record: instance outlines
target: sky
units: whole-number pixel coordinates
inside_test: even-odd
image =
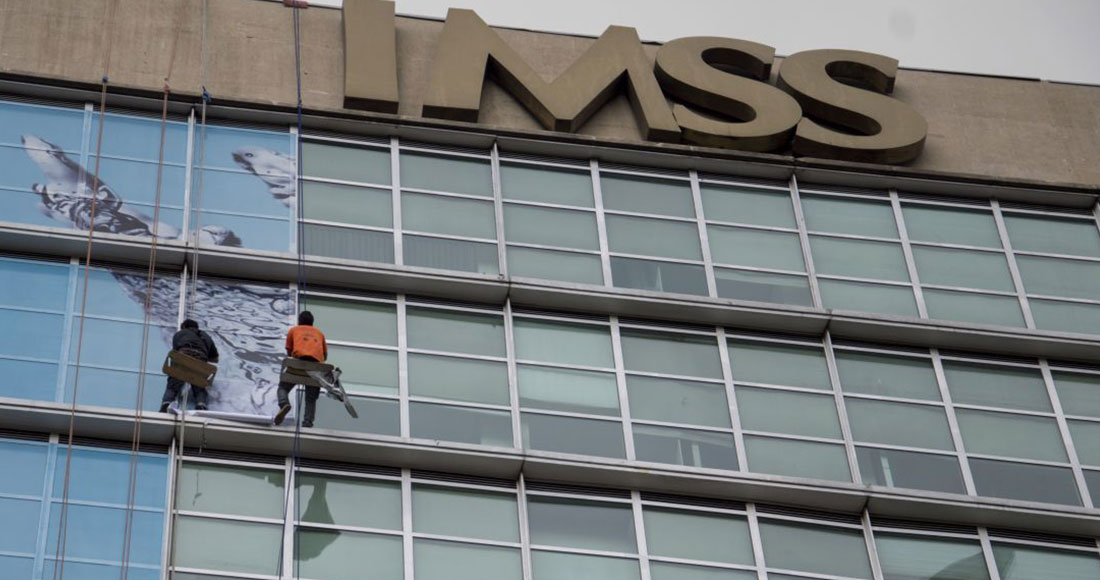
[[[448,7],[473,8],[489,25],[598,36],[609,24],[634,26],[644,40],[665,41],[684,36],[722,36],[749,40],[774,46],[779,56],[816,48],[840,48],[870,51],[897,58],[901,67],[957,72],[1022,77],[1055,81],[1100,85],[1100,0],[754,0],[427,0],[395,0],[398,14],[444,18]],[[311,6],[338,6],[342,0],[311,0]]]

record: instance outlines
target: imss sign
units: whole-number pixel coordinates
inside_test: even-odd
[[[573,133],[616,94],[627,94],[645,140],[684,143],[762,152],[790,149],[798,155],[881,163],[904,163],[920,156],[928,129],[925,119],[910,106],[892,97],[898,62],[882,55],[848,50],[809,50],[786,57],[779,68],[777,87],[769,84],[775,49],[763,44],[723,37],[689,37],[677,39],[659,47],[655,64],[646,54],[634,28],[611,26],[563,73],[549,83],[472,10],[450,9],[429,69],[422,110],[423,117],[478,122],[483,84],[489,76],[512,95],[547,129]],[[399,104],[394,3],[381,0],[345,0],[343,10],[345,53],[345,107],[395,114]]]

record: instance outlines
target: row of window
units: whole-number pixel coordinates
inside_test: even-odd
[[[455,478],[443,475],[394,470],[354,475],[316,464],[295,470],[291,463],[269,466],[197,460],[185,462],[180,478],[174,570],[188,578],[235,577],[236,573],[256,574],[248,578],[290,577],[321,580],[361,579],[364,571],[381,580],[484,580],[521,578],[575,580],[750,580],[762,571],[772,580],[816,577],[870,579],[877,564],[884,579],[988,579],[993,566],[1001,579],[1085,580],[1100,573],[1095,542],[1086,539],[1057,547],[961,527],[930,531],[887,520],[867,527],[858,516],[811,514],[767,506],[622,492],[602,492],[534,483]],[[292,526],[283,526],[283,513],[297,514]]]
[[[73,206],[90,205],[91,174],[98,165],[100,180],[121,203],[99,206],[101,230],[174,239],[190,235],[201,243],[281,252],[294,251],[300,238],[305,253],[318,256],[582,284],[1090,334],[1100,327],[1100,238],[1094,215],[961,200],[930,199],[883,192],[843,192],[747,183],[692,173],[674,173],[499,156],[496,152],[443,151],[409,144],[346,142],[312,136],[302,142],[301,232],[295,227],[299,182],[293,133],[168,122],[158,225],[154,223],[160,121],[112,113],[105,118],[101,159],[96,162],[98,116],[91,111],[0,102],[0,208],[5,220],[57,227],[83,227]]]
[[[321,399],[317,425],[324,429],[599,457],[1091,507],[1100,496],[1100,372],[1041,361],[995,361],[964,354],[833,342],[828,334],[823,340],[757,335],[715,327],[672,327],[616,318],[582,318],[550,313],[424,302],[404,297],[355,296],[310,290],[298,305],[311,310],[330,340],[330,360],[340,367],[361,419],[351,419],[340,405]],[[181,294],[184,276],[157,277],[147,314],[145,276],[118,269],[92,269],[84,324],[80,322],[83,270],[75,264],[0,258],[0,324],[25,331],[0,335],[0,396],[62,402],[85,404],[134,409],[140,397],[146,410],[155,410],[163,378],[158,372],[184,304],[210,333],[222,354],[210,409],[271,416],[285,329],[293,322],[294,299],[290,289],[204,278]],[[145,323],[150,337],[144,363],[141,356]]]

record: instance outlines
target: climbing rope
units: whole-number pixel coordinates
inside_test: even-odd
[[[84,284],[82,293],[72,397],[70,411],[62,494],[61,511],[59,515],[57,538],[55,546],[56,563],[54,567],[53,580],[63,579],[67,544],[67,529],[73,444],[76,418],[76,407],[79,390],[82,348],[93,249],[99,185],[99,175],[104,127],[107,91],[113,43],[113,35],[109,33],[113,26],[117,0],[104,0],[103,31],[102,43],[104,47],[104,73],[101,80],[98,132],[96,146],[96,158],[93,176],[88,222],[88,231],[84,262]]]

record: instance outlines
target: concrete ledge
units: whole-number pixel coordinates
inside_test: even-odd
[[[521,475],[533,480],[787,505],[856,514],[868,507],[874,515],[938,522],[1012,528],[1053,533],[1100,536],[1100,510],[1027,502],[887,488],[746,473],[597,458],[506,448],[498,448],[313,429],[300,435],[300,457],[305,458],[438,471],[466,475],[516,479]],[[266,427],[214,419],[187,419],[183,433],[185,446],[225,451],[291,456],[294,444],[294,427]],[[34,432],[68,434],[71,409],[65,404],[0,399],[0,423],[7,428]],[[131,442],[135,417],[124,410],[79,406],[74,417],[74,436]],[[168,445],[176,438],[181,424],[162,413],[145,413],[141,425],[142,443]]]

